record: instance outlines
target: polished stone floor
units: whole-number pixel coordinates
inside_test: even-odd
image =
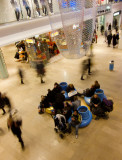
[[[6,121],[9,115],[7,114],[3,116],[0,109],[0,128],[3,128],[4,134],[0,133],[0,160],[68,160],[121,160],[122,158],[122,90],[122,50],[116,49],[118,48],[113,49],[112,47],[108,48],[104,41],[103,37],[98,38],[98,44],[94,45],[94,57],[92,72],[92,76],[86,76],[86,79],[83,81],[80,80],[81,72],[81,63],[82,59],[76,60],[71,60],[65,59],[62,57],[56,59],[58,60],[52,63],[48,64],[46,68],[45,84],[40,84],[40,79],[36,76],[36,72],[25,63],[15,62],[14,57],[16,50],[14,45],[8,46],[2,48],[7,66],[9,74],[9,78],[4,80],[0,80],[0,92],[7,92],[8,97],[10,97],[13,107],[17,108],[23,120],[23,125],[22,129],[23,133],[23,137],[26,147],[25,151],[21,151],[20,145],[17,140],[7,128]],[[101,119],[97,121],[93,119],[91,123],[88,127],[79,130],[79,136],[76,140],[73,132],[69,135],[67,134],[64,140],[61,140],[58,135],[54,131],[54,124],[53,120],[50,115],[47,114],[39,115],[37,109],[40,99],[41,95],[46,94],[48,88],[52,88],[55,81],[56,82],[66,81],[69,83],[73,83],[78,91],[82,92],[82,90],[91,86],[95,80],[98,80],[107,97],[113,98],[114,104],[114,108],[113,112],[109,114],[110,119],[106,120]],[[17,66],[19,66],[22,65],[25,73],[24,85],[20,85],[20,82],[17,73]],[[115,67],[113,72],[109,72],[109,64],[110,60],[115,60]],[[84,104],[83,98],[81,101],[82,105]]]

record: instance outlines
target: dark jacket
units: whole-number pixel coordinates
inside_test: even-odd
[[[71,114],[73,115],[70,117],[75,119],[76,120],[71,122],[75,125],[76,125],[81,123],[82,119],[81,115],[78,113],[78,115]]]
[[[98,96],[98,98],[94,98],[94,97],[93,95],[90,102],[92,106],[93,105],[94,107],[94,104],[100,105],[101,104],[101,100]]]

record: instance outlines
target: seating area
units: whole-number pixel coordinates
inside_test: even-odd
[[[76,116],[72,114],[74,114],[75,110],[77,110],[77,113],[81,116],[81,120],[79,125],[78,128],[82,128],[88,126],[92,120],[92,114],[96,115],[96,117],[98,116],[91,108],[91,99],[93,99],[95,94],[99,98],[101,103],[103,106],[104,107],[102,111],[100,110],[99,112],[103,114],[105,114],[105,112],[109,112],[113,110],[113,108],[110,109],[106,108],[106,101],[109,102],[106,97],[103,90],[101,89],[95,89],[93,96],[91,97],[84,96],[84,99],[87,105],[90,106],[90,111],[88,106],[80,105],[81,104],[81,96],[83,94],[78,93],[73,84],[68,84],[65,82],[61,82],[60,84],[56,83],[55,82],[54,87],[52,90],[48,89],[48,93],[47,96],[43,97],[43,98],[40,103],[39,112],[40,114],[44,113],[44,111],[52,116],[54,119],[55,121],[55,117],[57,119],[60,117],[60,119],[63,117],[64,119],[62,123],[63,124],[64,122],[64,126],[68,126],[68,124],[72,123],[72,116]],[[56,127],[55,130],[57,134],[59,128],[60,131],[62,127],[61,126],[60,128],[58,124],[58,130]],[[60,137],[62,138],[64,137],[61,133]],[[61,122],[60,121],[59,119],[58,123]],[[111,101],[109,104],[111,105]],[[57,120],[56,121],[55,123],[57,123]],[[78,103],[79,101],[80,101],[80,103]],[[67,124],[67,125],[65,124],[66,122]],[[104,101],[105,103],[102,102]],[[66,127],[65,130],[66,132]],[[73,126],[75,126],[74,124]],[[78,97],[80,98],[77,98]],[[57,118],[56,117],[57,115]],[[63,131],[64,133],[64,130]]]

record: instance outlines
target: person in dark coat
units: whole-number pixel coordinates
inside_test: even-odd
[[[20,118],[14,119],[12,115],[13,114],[10,114],[8,119],[7,122],[8,129],[12,129],[11,130],[14,136],[15,135],[17,137],[20,143],[23,150],[24,150],[25,146],[24,148],[24,143],[21,135],[22,135],[21,127],[22,125],[22,119]]]
[[[53,105],[53,106],[55,110],[55,114],[57,114],[59,111],[59,113],[63,113],[64,104],[65,98],[65,96],[61,93],[57,93],[55,97],[55,101]]]
[[[5,92],[3,95],[2,93],[3,102],[4,100],[4,105],[7,105],[8,109],[9,107],[9,112],[10,112],[12,107],[11,104],[10,100],[7,96]]]
[[[109,35],[108,33],[107,39],[108,43],[108,47],[110,47],[112,38],[112,33],[110,33]]]
[[[116,40],[116,35],[114,33],[113,38],[113,47],[114,49],[117,43]]]
[[[100,118],[107,118],[107,114],[106,116],[105,112],[101,106],[101,100],[98,96],[97,94],[94,94],[91,99],[90,102],[90,109],[93,114],[96,115],[95,121],[96,120],[98,120]]]
[[[39,75],[41,79],[41,83],[46,83],[43,81],[43,77],[45,74],[45,70],[44,65],[42,60],[39,64],[38,62],[36,66],[38,77]]]
[[[72,114],[72,112],[70,104],[66,102],[65,104],[64,102],[63,115],[65,116],[66,120],[67,123]]]
[[[117,32],[116,35],[116,43],[119,44],[119,32]]]
[[[22,68],[19,68],[18,72],[21,80],[21,84],[24,84],[23,79],[24,77]]]
[[[93,85],[95,90],[98,89],[100,89],[100,83],[99,85],[98,81],[95,81],[94,85]]]
[[[111,22],[108,27],[108,30],[111,31]]]
[[[0,109],[4,110],[3,111],[3,116],[6,112],[4,108],[5,105],[4,100],[0,91]]]

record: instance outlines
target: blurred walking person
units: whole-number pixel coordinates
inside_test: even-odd
[[[10,0],[10,2],[13,7],[14,8],[17,21],[21,20],[20,19],[20,7],[17,2],[16,0]]]
[[[21,82],[21,84],[24,84],[23,80],[24,76],[22,68],[18,68],[20,69],[18,71]]]
[[[113,47],[114,49],[117,43],[116,39],[116,35],[114,33],[113,38]]]
[[[17,113],[13,114],[15,113],[12,114],[11,112],[7,121],[7,125],[9,130],[10,128],[14,136],[15,135],[17,137],[20,143],[23,150],[24,150],[25,147],[24,144],[22,137],[22,130],[21,132],[22,121],[21,117],[19,117],[15,115]]]
[[[28,17],[31,18],[31,11],[28,0],[22,0],[23,2],[23,6],[25,7],[27,14]]]
[[[5,105],[4,102],[1,92],[0,93],[0,110],[1,108],[3,112],[3,116],[6,112],[4,108]]]
[[[44,65],[42,60],[41,62],[37,63],[36,67],[37,71],[37,75],[40,76],[41,80],[41,83],[45,83],[43,80],[43,78],[45,74],[45,70]]]
[[[107,37],[108,47],[110,47],[112,38],[112,33],[110,32]]]
[[[9,109],[9,113],[10,112],[12,107],[11,104],[10,100],[7,96],[6,93],[3,93],[2,96],[4,103],[5,106],[6,104]]]
[[[107,38],[108,34],[106,29],[104,35],[105,33],[105,42],[107,42]]]

